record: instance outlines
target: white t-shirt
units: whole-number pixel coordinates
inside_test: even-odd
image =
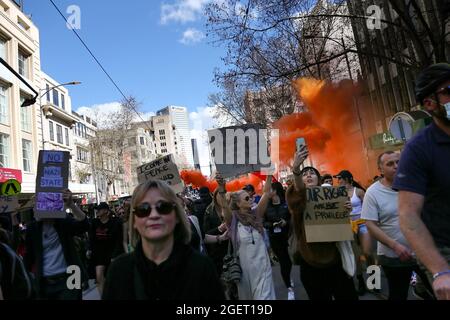
[[[398,192],[395,191],[385,186],[379,181],[370,186],[365,194],[361,217],[366,220],[379,222],[380,229],[387,235],[399,243],[409,248],[410,246],[402,233],[400,229],[398,213]],[[393,250],[378,241],[377,254],[392,258],[396,258],[398,257]]]

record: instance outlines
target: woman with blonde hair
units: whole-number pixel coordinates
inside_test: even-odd
[[[110,300],[223,300],[224,296],[219,279],[213,265],[208,258],[194,251],[189,245],[191,234],[191,229],[186,214],[182,208],[173,190],[164,181],[152,180],[139,185],[134,191],[131,204],[130,227],[130,242],[135,251],[120,257],[113,261],[108,272],[102,299]]]
[[[263,236],[264,229],[262,221],[269,202],[272,176],[268,176],[264,189],[264,193],[256,208],[252,209],[253,200],[247,191],[243,190],[233,193],[228,194],[228,202],[225,196],[225,183],[219,174],[216,178],[219,184],[218,199],[223,210],[224,219],[229,227],[229,232],[234,250],[239,259],[242,271],[241,279],[238,284],[238,295],[240,300],[276,300],[270,260],[265,244]]]

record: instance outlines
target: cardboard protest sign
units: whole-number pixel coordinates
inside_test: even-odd
[[[18,198],[15,196],[2,196],[4,195],[0,196],[0,214],[15,212],[19,207],[19,205]]]
[[[172,155],[167,155],[149,163],[144,165],[137,168],[137,172],[138,178],[139,183],[143,183],[146,181],[154,179],[155,180],[160,180],[164,181],[169,184],[176,193],[180,193],[184,191],[184,185],[182,181],[176,164],[175,163]]]
[[[353,240],[349,211],[344,205],[349,200],[347,191],[345,187],[340,187],[336,188],[330,187],[315,187],[313,188],[307,188],[306,192],[307,196],[307,202],[304,214],[304,220],[306,237],[307,243],[320,242],[333,242],[349,240]]]
[[[68,188],[68,178],[70,154],[69,152],[59,151],[50,151],[40,150],[39,157],[36,181],[36,192],[35,215],[38,218],[66,218],[66,213],[64,209],[63,191]]]
[[[258,124],[248,124],[246,125],[229,127],[211,130],[208,131],[209,140],[211,155],[217,171],[225,178],[234,177],[252,172],[261,171],[261,169],[271,167],[271,160],[268,153],[267,130]]]

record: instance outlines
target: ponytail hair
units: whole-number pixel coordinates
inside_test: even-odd
[[[363,187],[357,182],[353,180],[352,181],[352,186],[356,188],[358,188],[364,191],[365,193],[366,191],[367,190]]]

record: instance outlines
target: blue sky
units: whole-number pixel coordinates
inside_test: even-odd
[[[206,105],[208,94],[218,91],[212,81],[214,67],[221,67],[221,60],[224,50],[213,46],[204,37],[205,31],[202,11],[203,5],[209,0],[169,0],[165,1],[131,0],[119,3],[107,0],[53,0],[68,18],[70,14],[66,12],[69,5],[78,5],[81,10],[81,28],[78,32],[114,79],[125,93],[134,95],[142,104],[141,111],[151,112],[167,105],[177,105],[186,106],[192,112]],[[74,111],[83,106],[99,105],[119,101],[121,97],[72,32],[66,28],[65,23],[49,0],[24,0],[25,12],[32,15],[32,20],[40,31],[41,61],[42,69],[60,83],[71,81],[82,81],[82,86],[69,87]]]
[[[202,14],[205,3],[221,0],[130,0],[118,3],[110,0],[53,0],[69,20],[72,12],[66,12],[71,5],[79,6],[81,13],[81,28],[77,31],[126,95],[134,95],[141,104],[140,110],[144,118],[168,104],[188,107],[191,126],[191,137],[197,139],[202,170],[205,174],[209,174],[209,156],[206,130],[218,125],[213,118],[214,108],[206,108],[208,95],[218,90],[212,81],[214,68],[222,66],[221,58],[226,50],[212,45],[205,37],[205,19]],[[93,109],[97,109],[102,115],[117,108],[118,104],[122,97],[66,24],[49,0],[24,0],[25,13],[32,15],[32,20],[40,31],[41,69],[60,83],[75,81],[82,81],[81,85],[68,87],[72,100],[72,109],[82,113],[89,113]]]

